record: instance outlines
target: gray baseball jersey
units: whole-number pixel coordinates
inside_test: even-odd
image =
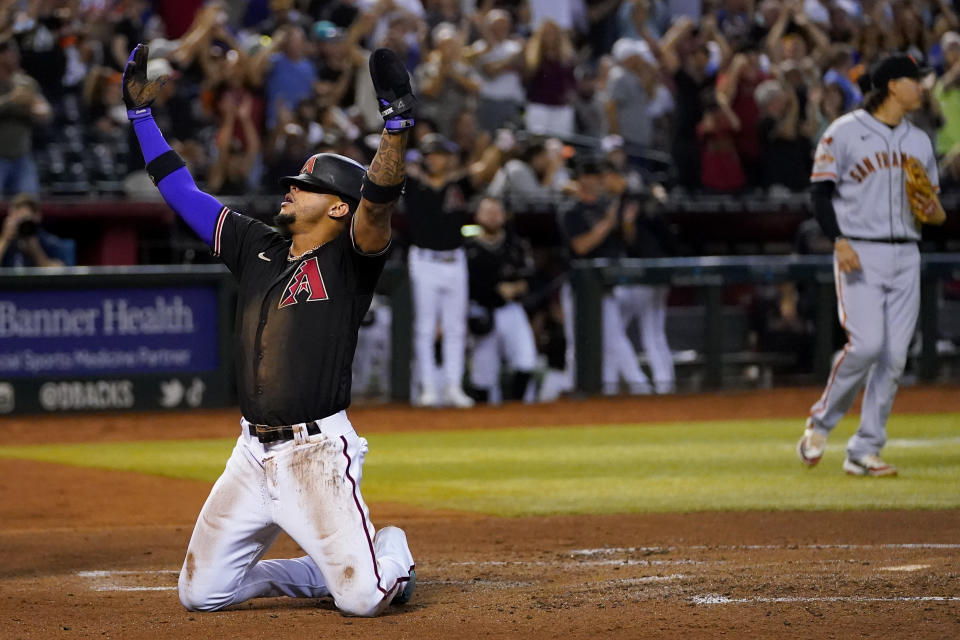
[[[841,232],[845,237],[872,239],[920,239],[920,230],[912,215],[904,187],[903,162],[909,155],[920,159],[936,189],[938,182],[936,158],[929,137],[920,129],[904,119],[893,129],[863,110],[858,109],[835,120],[824,133],[817,147],[811,181],[834,181],[837,187],[832,200]]]

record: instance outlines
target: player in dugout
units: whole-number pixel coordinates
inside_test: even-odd
[[[281,179],[286,192],[275,221],[280,231],[233,211],[197,188],[182,159],[167,144],[152,117],[150,106],[163,79],[146,81],[147,46],[140,44],[131,54],[123,74],[123,97],[149,173],[164,199],[224,262],[239,282],[234,346],[241,412],[241,433],[225,469],[211,491],[195,525],[179,579],[179,598],[187,610],[214,611],[257,597],[284,596],[318,598],[330,595],[341,613],[375,617],[390,605],[408,602],[415,585],[414,562],[403,530],[390,526],[375,531],[359,488],[368,443],[357,435],[344,410],[350,405],[351,371],[359,324],[370,304],[391,242],[391,214],[405,182],[404,153],[414,102],[407,71],[394,52],[378,48],[370,58],[370,71],[386,126],[369,169],[345,157],[327,152],[311,156],[297,175]],[[296,559],[261,560],[282,529],[308,554]]]

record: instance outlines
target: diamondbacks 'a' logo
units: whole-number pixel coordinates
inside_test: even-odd
[[[316,301],[321,301],[329,299],[319,267],[317,257],[315,256],[300,264],[286,286],[284,294],[278,308],[283,308],[297,303],[301,301],[309,302]],[[307,292],[306,299],[298,300],[303,292]]]
[[[311,156],[305,163],[301,169],[300,174],[312,174],[316,159],[315,156]]]

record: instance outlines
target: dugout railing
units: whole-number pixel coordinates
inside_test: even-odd
[[[579,392],[590,395],[601,392],[602,350],[602,299],[605,291],[617,285],[644,284],[694,288],[699,291],[704,312],[703,333],[704,388],[719,389],[724,385],[723,368],[726,353],[721,321],[723,287],[739,284],[767,284],[783,282],[810,283],[816,288],[816,302],[813,356],[814,372],[823,378],[828,373],[833,356],[836,313],[832,259],[831,255],[778,255],[774,256],[713,256],[676,258],[573,261],[570,277],[575,303],[576,386]],[[921,306],[918,327],[923,337],[916,375],[927,382],[936,378],[940,365],[936,344],[939,334],[938,283],[944,280],[960,280],[960,255],[933,253],[922,255],[921,278]]]
[[[103,409],[173,409],[233,403],[231,343],[234,319],[235,283],[223,265],[0,269],[0,414]],[[724,286],[805,281],[816,288],[814,373],[826,376],[833,355],[836,306],[830,255],[700,257],[611,261],[574,261],[570,275],[575,301],[576,375],[578,392],[589,395],[601,392],[602,346],[601,302],[605,289],[620,284],[661,284],[698,291],[697,307],[702,308],[702,349],[698,362],[704,373],[701,388],[718,389],[725,385],[724,365],[731,357],[722,327]],[[397,402],[409,400],[413,356],[411,344],[413,309],[406,265],[390,264],[385,270],[377,292],[391,300],[390,397]],[[940,281],[960,279],[960,255],[935,253],[922,256],[920,329],[923,340],[915,371],[921,380],[934,380],[941,368],[942,354],[938,354]]]

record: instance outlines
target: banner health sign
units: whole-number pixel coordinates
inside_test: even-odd
[[[202,286],[82,289],[40,289],[29,291],[4,291],[0,297],[0,396],[0,414],[12,411],[118,408],[175,408],[164,403],[159,383],[181,384],[176,376],[182,376],[184,386],[192,384],[201,392],[219,366],[218,291],[215,283]],[[141,385],[151,393],[134,392]],[[15,395],[19,406],[12,406]]]
[[[111,374],[178,373],[209,371],[218,367],[217,310],[217,289],[212,286],[145,289],[101,289],[58,291],[6,292],[0,300],[0,338],[5,346],[0,353],[0,378],[67,376],[85,376]]]

